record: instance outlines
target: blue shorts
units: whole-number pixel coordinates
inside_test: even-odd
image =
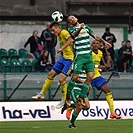
[[[71,70],[72,60],[63,58],[62,58],[58,60],[54,65],[52,69],[57,73],[57,74],[62,73],[68,76],[70,74]]]
[[[100,76],[96,78],[94,78],[91,82],[91,84],[92,88],[96,87],[97,89],[101,89],[106,83],[107,85],[107,81],[101,76]]]

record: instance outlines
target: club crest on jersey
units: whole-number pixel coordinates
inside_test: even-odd
[[[85,36],[87,32],[86,31],[85,29],[82,29],[79,34],[81,36]]]

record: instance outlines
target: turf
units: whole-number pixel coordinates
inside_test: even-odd
[[[68,127],[69,121],[30,121],[28,122],[29,121],[22,122],[24,121],[18,122],[0,122],[0,133],[133,133],[133,120],[129,119],[130,120],[77,120],[75,124],[78,127],[75,129],[69,129]]]

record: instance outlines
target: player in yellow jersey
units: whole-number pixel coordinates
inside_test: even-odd
[[[107,84],[106,80],[102,77],[100,72],[99,69],[104,69],[105,67],[100,65],[100,62],[102,58],[103,54],[99,49],[100,45],[98,41],[94,40],[92,43],[92,57],[94,64],[95,68],[94,69],[94,76],[92,81],[91,82],[91,86],[92,88],[95,87],[98,89],[103,91],[106,95],[106,99],[110,109],[110,118],[113,119],[113,118],[120,119],[121,117],[116,114],[114,110],[114,105],[112,93]]]
[[[74,55],[71,46],[69,46],[62,51],[63,55],[63,57],[56,62],[53,67],[51,71],[49,72],[47,77],[43,85],[42,89],[37,95],[33,96],[32,95],[32,99],[39,100],[37,99],[44,100],[44,96],[47,91],[52,84],[53,82],[54,77],[59,74],[60,74],[59,80],[61,92],[62,94],[62,98],[61,102],[57,105],[56,106],[57,109],[61,108],[64,104],[66,99],[67,88],[66,79],[69,74],[70,74],[70,70],[72,63],[74,59]],[[61,47],[65,44],[70,44],[74,41],[74,37],[79,33],[82,28],[82,26],[81,24],[81,28],[71,35],[70,35],[68,31],[64,29],[61,29],[60,25],[58,23],[54,22],[50,25],[50,26],[52,33],[56,35],[57,36]]]
[[[95,68],[94,69],[94,76],[91,82],[91,85],[89,89],[93,89],[91,88],[96,87],[98,89],[103,91],[106,95],[106,99],[109,106],[110,112],[110,118],[112,119],[117,118],[115,119],[120,119],[121,117],[116,114],[114,110],[114,103],[112,93],[107,84],[106,80],[102,77],[100,71],[99,73],[99,69],[103,69],[102,70],[106,67],[100,65],[101,58],[103,57],[103,54],[99,49],[100,46],[99,41],[94,40],[91,45],[92,47],[92,57],[94,64]],[[66,108],[68,108],[66,112],[66,118],[69,119],[71,114],[72,108],[70,108],[66,107],[64,110],[63,108],[63,112]],[[73,119],[73,115],[70,121],[70,123]],[[73,122],[74,124],[74,121]]]

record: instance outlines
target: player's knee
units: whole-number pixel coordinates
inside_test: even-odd
[[[90,104],[87,104],[84,108],[84,110],[88,110],[90,108]]]
[[[64,79],[60,78],[59,81],[60,84],[62,84],[66,81]]]
[[[86,79],[86,83],[90,84],[91,80],[92,82],[93,77],[89,77]]]
[[[54,78],[56,75],[56,73],[52,70],[48,73],[48,77]]]
[[[76,81],[78,79],[78,75],[73,75],[72,78],[73,81]]]

